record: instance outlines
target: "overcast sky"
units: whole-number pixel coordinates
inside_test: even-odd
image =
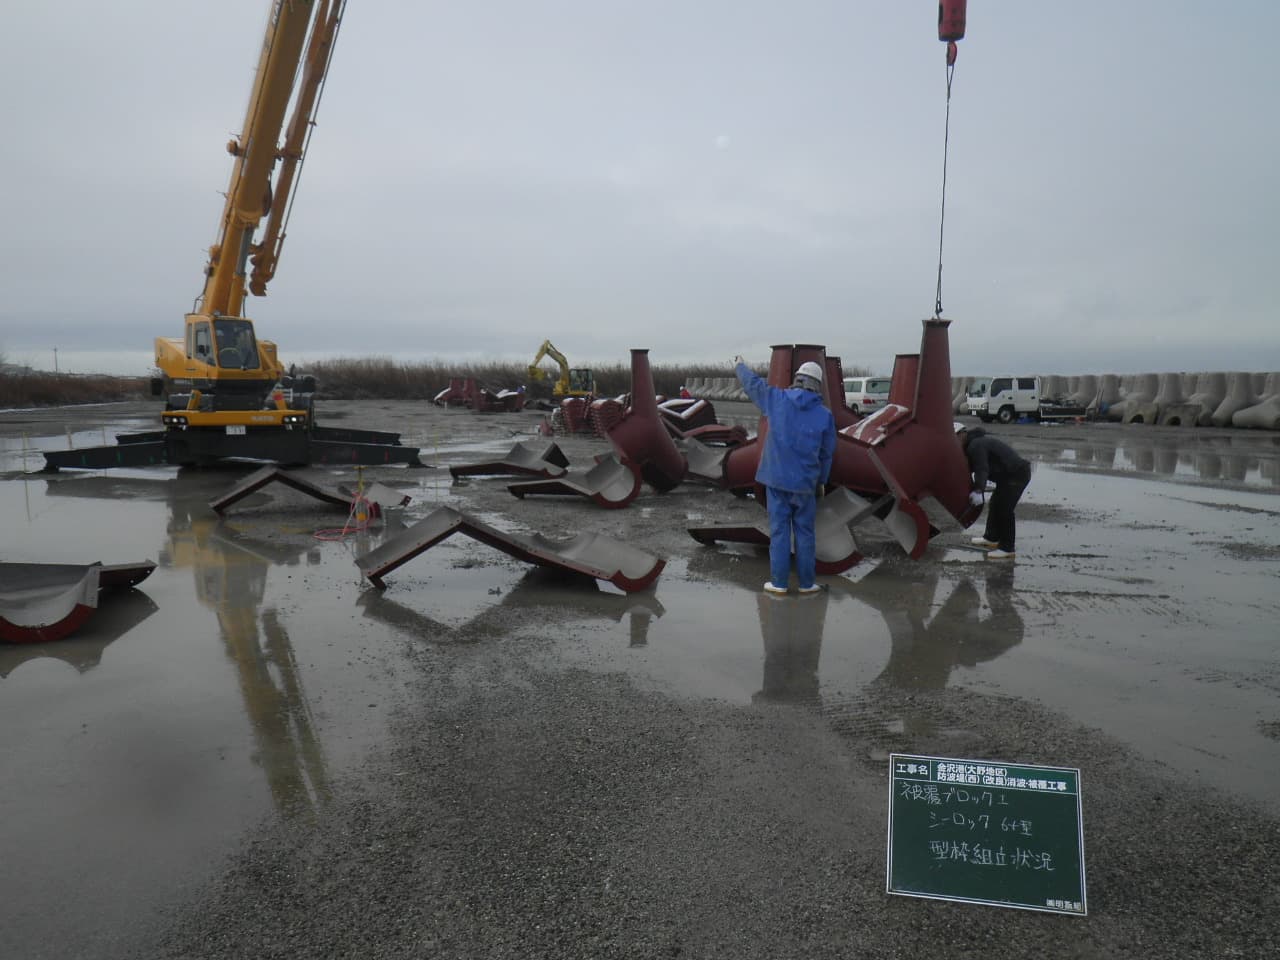
[[[766,360],[770,343],[819,343],[851,364],[889,373],[895,354],[918,350],[921,320],[934,314],[946,95],[945,45],[937,41],[935,0],[379,0],[350,0],[277,275],[265,299],[250,298],[247,311],[288,363],[332,355],[528,361],[548,337],[576,364],[626,362],[629,348],[649,347],[651,362]],[[1068,5],[1018,0],[971,0],[952,90],[942,297],[956,374],[1280,369],[1277,310],[1280,132],[1275,48],[1280,8],[1273,0],[1084,0]],[[44,368],[72,369],[145,374],[155,336],[177,336],[201,286],[232,164],[223,144],[241,128],[268,1],[67,0],[8,4],[0,40],[0,82],[5,92],[0,261],[0,354]]]

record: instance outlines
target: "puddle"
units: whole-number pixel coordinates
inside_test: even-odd
[[[159,566],[134,592],[105,602],[77,635],[57,644],[0,647],[0,718],[7,732],[1,751],[0,814],[11,827],[0,841],[6,921],[16,942],[47,925],[48,903],[59,902],[60,924],[71,936],[102,936],[114,917],[128,923],[215,867],[249,826],[265,817],[294,818],[324,809],[332,780],[353,768],[385,734],[399,694],[393,674],[404,658],[404,641],[393,631],[363,622],[356,603],[362,588],[346,544],[286,538],[233,519],[219,522],[206,506],[208,498],[231,482],[223,470],[177,483],[160,472],[150,478],[60,475],[0,483],[0,510],[5,518],[4,559],[75,562],[156,560]]]
[[[1131,436],[1120,440],[1074,441],[1066,445],[1054,444],[1051,438],[1036,443],[1042,460],[1085,471],[1127,474],[1152,474],[1166,479],[1216,481],[1272,489],[1280,487],[1280,452],[1253,435],[1245,438],[1226,435],[1198,436],[1195,431],[1149,438]]]
[[[1027,503],[1081,505],[1071,522],[1021,522],[1018,561],[1001,565],[961,546],[968,534],[945,535],[918,564],[898,558],[825,580],[832,589],[821,598],[767,599],[758,589],[766,567],[765,555],[712,549],[696,554],[687,568],[669,566],[654,590],[666,613],[647,624],[646,643],[637,650],[623,630],[568,647],[572,661],[600,669],[624,669],[665,689],[740,703],[787,699],[824,712],[835,725],[884,742],[885,749],[909,749],[911,733],[934,724],[929,716],[886,715],[876,702],[877,689],[924,690],[950,685],[1038,701],[1080,724],[1092,726],[1190,777],[1218,784],[1275,808],[1275,770],[1280,768],[1280,746],[1272,731],[1280,717],[1280,668],[1274,625],[1280,617],[1276,559],[1246,551],[1237,558],[1212,546],[1223,541],[1273,541],[1277,527],[1269,519],[1280,503],[1273,495],[1198,488],[1190,498],[1176,487],[1112,476],[1089,476],[1041,465],[1033,480]]]

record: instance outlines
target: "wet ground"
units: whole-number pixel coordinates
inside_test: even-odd
[[[969,534],[949,524],[920,561],[906,559],[880,528],[858,534],[868,558],[815,598],[777,600],[759,593],[768,561],[756,550],[698,546],[686,527],[756,520],[759,507],[709,488],[686,484],[663,496],[648,488],[625,510],[603,511],[582,500],[511,497],[502,477],[450,482],[447,465],[494,459],[535,430],[537,414],[481,415],[414,404],[366,403],[323,406],[331,422],[401,431],[435,469],[365,471],[413,498],[365,533],[341,535],[346,517],[277,484],[217,517],[207,506],[249,468],[32,473],[43,465],[38,450],[97,444],[119,432],[154,429],[159,408],[146,404],[0,414],[0,508],[5,518],[3,560],[71,562],[157,560],[157,570],[131,595],[106,604],[77,638],[45,647],[0,649],[1,823],[0,925],[19,956],[127,956],[139,929],[160,923],[222,873],[265,822],[305,828],[326,818],[337,794],[369,788],[368,760],[422,727],[424,673],[471,670],[485,691],[500,687],[503,660],[546,674],[623,678],[630,689],[673,703],[792,710],[835,735],[844,761],[874,769],[896,751],[1079,766],[1087,804],[1095,775],[1114,768],[1078,750],[1091,729],[1122,753],[1258,817],[1273,839],[1280,805],[1280,436],[1270,433],[1089,424],[994,427],[1036,465],[1019,514],[1019,558],[999,564],[964,546]],[[668,560],[654,590],[628,596],[606,584],[567,582],[457,536],[393,572],[383,593],[362,582],[353,558],[442,503],[512,531],[563,537],[592,528]],[[575,468],[609,447],[599,439],[559,439]],[[749,406],[718,403],[722,420],[755,425]],[[352,470],[320,470],[313,477],[332,487],[357,480]],[[1003,718],[1004,703],[1025,704],[1028,711]]]

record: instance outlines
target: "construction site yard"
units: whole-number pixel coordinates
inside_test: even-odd
[[[698,544],[688,528],[757,523],[765,513],[753,499],[689,481],[609,511],[578,497],[512,496],[510,476],[452,478],[448,467],[500,459],[516,442],[555,442],[578,472],[611,447],[595,435],[540,437],[537,411],[485,414],[417,402],[321,402],[319,422],[399,432],[426,467],[307,468],[311,480],[334,488],[378,481],[410,497],[358,531],[346,513],[274,484],[215,514],[208,503],[251,473],[253,465],[41,473],[42,451],[109,443],[116,434],[157,429],[159,406],[150,402],[0,413],[0,503],[5,515],[3,560],[74,563],[156,560],[154,574],[57,644],[0,646],[1,935],[11,957],[717,957],[1250,958],[1280,955],[1280,435],[1270,431],[1085,423],[989,426],[1034,464],[1019,512],[1017,559],[989,561],[945,515],[923,557],[913,561],[875,519],[854,529],[864,560],[809,597],[763,595],[768,559],[759,547]],[[1079,769],[1088,916],[886,894],[886,828],[892,753]],[[653,587],[635,593],[532,566],[477,541],[455,535],[391,572],[382,591],[362,577],[355,560],[442,505],[502,530],[557,540],[595,531],[666,561]],[[719,421],[756,430],[751,405],[717,401]]]

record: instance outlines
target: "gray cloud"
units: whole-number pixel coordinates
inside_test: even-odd
[[[921,318],[933,314],[946,79],[931,4],[749,3],[353,3],[349,6],[277,278],[250,312],[286,358],[327,353],[527,359],[546,336],[580,362],[623,362],[630,347],[649,347],[655,363],[764,355],[771,342],[822,342],[847,362],[888,371],[896,353],[916,350]],[[972,5],[953,84],[943,291],[957,373],[1006,368],[1072,371],[1280,367],[1280,339],[1268,286],[1280,200],[1272,181],[1277,144],[1269,50],[1280,16],[1271,3],[1081,3],[1070,10],[997,0]],[[264,0],[227,0],[207,6],[132,2],[18,5],[0,39],[0,79],[10,96],[0,277],[6,297],[0,352],[47,357],[50,348],[135,352],[145,367],[155,335],[176,335],[198,289],[231,164],[222,145],[239,128],[266,12]]]

